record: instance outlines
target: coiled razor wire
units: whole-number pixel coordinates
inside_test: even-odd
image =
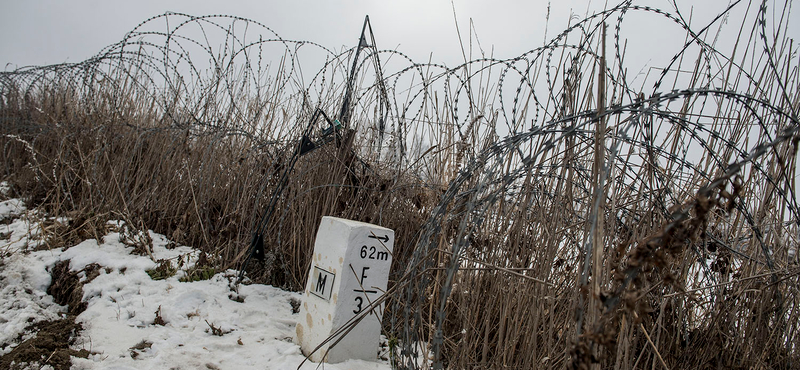
[[[541,163],[552,163],[575,167],[581,173],[575,181],[584,194],[574,194],[572,221],[589,222],[593,227],[578,231],[593,235],[598,217],[613,217],[622,228],[635,223],[638,217],[620,209],[611,214],[597,202],[589,202],[596,187],[612,193],[621,189],[645,189],[655,194],[653,205],[667,220],[674,216],[669,207],[710,191],[739,174],[774,190],[787,215],[768,231],[785,235],[790,244],[797,245],[798,207],[793,169],[769,170],[767,156],[779,163],[789,163],[797,154],[798,124],[797,105],[789,103],[796,90],[787,93],[785,80],[779,86],[780,95],[774,101],[755,81],[750,74],[702,39],[710,27],[742,2],[734,2],[711,22],[695,33],[677,14],[625,2],[616,7],[583,20],[558,36],[541,51],[533,51],[529,66],[536,66],[536,60],[546,54],[544,67],[551,93],[544,99],[537,96],[530,80],[518,84],[509,121],[518,122],[519,92],[528,86],[531,95],[523,98],[533,100],[537,109],[546,112],[542,123],[533,125],[527,132],[511,135],[482,151],[458,172],[422,230],[405,274],[414,277],[405,281],[393,308],[403,314],[394,325],[402,338],[401,366],[406,368],[443,367],[444,324],[449,313],[448,301],[467,255],[480,249],[475,245],[477,235],[485,234],[484,224],[496,217],[498,204],[521,201],[529,178],[542,179],[554,174],[553,168],[544,168]],[[646,99],[626,83],[619,43],[622,19],[633,11],[644,11],[662,15],[681,26],[691,36],[682,50],[672,58],[655,83],[653,93]],[[550,76],[552,54],[560,48],[576,50],[562,85],[566,91],[573,76],[593,70],[603,51],[590,50],[599,43],[599,25],[610,21],[616,15],[615,61],[605,61],[605,65],[615,65],[618,70],[606,70],[602,74],[613,78],[608,82],[619,95],[606,107],[571,113]],[[688,89],[658,92],[668,74],[691,45],[699,45],[703,51],[698,63],[706,68],[705,78]],[[776,270],[772,247],[765,241],[763,215],[753,215],[759,201],[750,196],[734,204],[759,246],[760,255],[746,256]],[[606,154],[599,183],[592,183],[590,153],[595,150],[594,132],[600,121],[617,123],[600,144]],[[715,87],[714,73],[719,73],[709,61],[717,58],[729,61],[724,67],[735,68],[750,83],[744,88]],[[753,146],[739,133],[727,131],[725,120],[741,120],[742,113],[759,134]],[[636,173],[625,153],[638,152],[638,166],[649,164],[664,171],[656,171],[654,185],[629,175]],[[592,238],[576,237],[587,242],[570,247],[586,258],[580,281],[585,286],[593,247]],[[441,266],[432,256],[443,249],[452,257],[445,262],[444,280],[435,281],[430,272]],[[707,105],[719,108],[714,115],[674,110],[674,106],[698,105],[701,113]],[[763,42],[771,73],[797,73],[778,69],[768,42]],[[765,15],[768,2],[761,2],[759,9],[760,38],[765,41]],[[576,29],[583,34],[584,44],[568,45],[564,40]],[[584,153],[583,165],[566,155],[569,145],[577,145],[573,152]],[[680,135],[677,147],[664,148],[666,135]],[[558,199],[557,189],[540,189],[548,199]],[[422,357],[419,343],[430,343],[428,358]],[[577,331],[582,331],[583,309],[579,307]],[[736,252],[735,240],[726,240],[722,244]],[[627,270],[626,285],[640,270]],[[427,307],[433,307],[432,318],[424,317]],[[431,297],[432,284],[437,284],[438,295]],[[778,148],[789,146],[789,151],[781,155]],[[550,109],[539,102],[552,100]],[[513,134],[518,125],[509,125]],[[533,276],[546,281],[547,276]],[[588,62],[579,58],[589,55]]]
[[[591,250],[599,247],[591,242],[601,217],[625,233],[648,216],[641,210],[651,210],[663,220],[672,220],[673,206],[694,200],[697,194],[738,176],[747,179],[748,191],[734,205],[749,230],[714,233],[713,238],[738,256],[775,270],[774,240],[797,246],[799,220],[796,188],[796,151],[798,139],[797,62],[775,37],[789,28],[777,18],[789,11],[782,2],[736,0],[707,24],[691,25],[678,9],[662,10],[626,1],[576,22],[547,43],[509,59],[481,57],[456,66],[415,61],[400,51],[371,49],[352,61],[357,46],[337,52],[313,42],[285,39],[260,22],[226,15],[195,16],[171,12],[145,20],[121,40],[85,62],[23,68],[0,74],[3,104],[55,93],[72,94],[73,98],[125,112],[139,96],[151,102],[159,124],[140,128],[127,121],[120,122],[146,135],[166,131],[178,137],[213,138],[205,156],[212,156],[212,146],[233,139],[259,160],[261,168],[280,168],[316,109],[333,114],[341,105],[351,66],[359,83],[349,104],[356,154],[367,163],[415,177],[442,195],[414,242],[407,261],[395,264],[391,324],[387,330],[401,339],[398,365],[404,368],[443,367],[444,323],[449,313],[448,301],[466,257],[481,260],[477,240],[491,232],[486,225],[501,217],[498,209],[516,207],[521,214],[530,214],[533,206],[564,201],[562,189],[571,188],[571,199],[561,223],[574,225],[560,248],[559,257],[583,261],[574,273],[586,285]],[[626,57],[647,51],[626,50],[624,28],[640,15],[666,20],[667,28],[649,31],[684,36],[686,41],[669,60],[652,62],[660,73],[641,82],[627,70]],[[713,32],[738,11],[756,19],[750,39],[737,43],[734,51],[718,50]],[[34,137],[51,129],[44,125],[3,117],[5,127]],[[258,202],[280,173],[254,170],[261,180]],[[559,293],[580,287],[572,283],[551,283],[546,276],[529,276]],[[611,208],[596,195],[620,194],[631,198]],[[760,251],[753,254],[739,246],[743,239],[752,240]],[[431,359],[420,359],[419,343],[431,344]],[[197,187],[212,186],[214,178],[195,178]],[[442,250],[450,256],[443,264],[431,257]],[[437,282],[431,271],[444,267],[443,280]],[[531,267],[509,259],[505,267]],[[716,282],[710,272],[697,285]],[[283,128],[269,132],[262,130],[267,124]],[[427,307],[435,307],[434,317],[426,317]],[[763,58],[739,58],[756,52]],[[714,226],[725,231],[724,219]],[[647,167],[649,178],[638,176]],[[774,211],[761,211],[767,202]],[[597,91],[600,78],[606,90]],[[509,234],[495,236],[502,243]]]

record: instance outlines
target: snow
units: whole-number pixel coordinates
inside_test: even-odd
[[[19,334],[25,334],[22,340],[30,338],[30,334],[24,333],[24,329],[31,323],[46,320],[54,320],[59,318],[59,313],[65,311],[65,307],[56,304],[51,296],[45,292],[50,283],[50,275],[44,272],[45,267],[55,263],[56,259],[51,253],[43,251],[26,254],[17,253],[2,259],[2,267],[0,267],[0,318],[0,356],[10,352],[13,348],[7,345],[13,341]]]
[[[11,186],[6,181],[2,181],[1,183],[0,181],[0,196],[8,197],[11,191]]]
[[[20,200],[12,199],[0,203],[0,218],[14,219],[0,226],[0,356],[8,353],[22,341],[36,334],[24,331],[33,323],[62,317],[68,308],[57,304],[46,291],[51,279],[48,269],[60,261],[70,260],[70,270],[78,272],[83,282],[87,279],[84,268],[91,264],[100,264],[99,276],[83,285],[83,300],[88,306],[76,319],[84,327],[72,349],[87,349],[92,353],[87,359],[72,357],[73,369],[296,369],[305,358],[296,342],[295,326],[298,315],[292,313],[291,300],[301,300],[301,294],[282,290],[266,285],[241,285],[238,292],[245,302],[232,301],[230,285],[237,275],[236,271],[228,270],[204,281],[179,282],[182,272],[163,280],[153,280],[145,271],[158,265],[148,257],[130,254],[133,248],[122,243],[118,226],[100,240],[86,240],[63,251],[59,249],[38,251],[32,249],[40,244],[36,237],[39,226]],[[192,266],[197,256],[197,251],[185,246],[167,249],[169,241],[162,235],[150,232],[153,243],[152,253],[156,260],[170,260],[175,266],[180,260],[184,269]],[[337,364],[318,364],[307,361],[301,369],[391,369],[387,361],[371,361],[351,360]],[[156,323],[157,315],[164,321],[163,326]]]
[[[12,217],[21,213],[26,209],[22,201],[18,199],[13,199],[0,202],[0,221]]]

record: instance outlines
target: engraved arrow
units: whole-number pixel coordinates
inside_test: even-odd
[[[382,242],[386,243],[390,240],[389,239],[388,235],[384,235],[383,237],[377,236],[373,234],[368,236],[370,238],[381,240]]]

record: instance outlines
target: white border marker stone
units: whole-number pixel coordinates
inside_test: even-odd
[[[327,216],[322,218],[315,241],[313,258],[296,328],[297,338],[303,352],[314,362],[338,363],[350,359],[359,359],[372,361],[376,360],[383,310],[383,306],[378,307],[365,317],[333,347],[328,347],[341,337],[336,337],[311,355],[317,346],[382,295],[386,290],[391,263],[394,238],[394,230],[371,224]]]

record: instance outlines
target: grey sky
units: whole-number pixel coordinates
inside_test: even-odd
[[[4,65],[53,64],[67,61],[77,62],[92,56],[105,46],[120,40],[125,33],[147,18],[170,11],[187,13],[192,15],[225,14],[240,16],[258,21],[271,28],[284,38],[314,41],[331,48],[338,48],[343,45],[352,46],[357,38],[365,14],[370,14],[379,47],[418,51],[417,55],[425,55],[429,52],[447,55],[459,51],[450,1],[396,1],[392,2],[348,1],[242,1],[231,2],[193,1],[47,1],[43,0],[17,1],[5,0],[4,10],[0,16],[0,62]],[[456,2],[456,9],[466,28],[470,16],[476,19],[478,31],[485,35],[487,44],[508,45],[508,53],[515,52],[523,39],[503,42],[502,38],[520,35],[519,28],[536,31],[537,38],[526,36],[521,38],[541,44],[543,25],[547,2],[521,2],[517,5],[507,1],[498,1],[496,7],[487,7],[471,2]],[[500,19],[513,20],[504,24],[494,25]],[[523,21],[523,15],[538,22]]]
[[[259,21],[287,39],[315,41],[331,49],[354,46],[365,14],[370,16],[378,45],[380,49],[396,48],[418,61],[425,61],[432,52],[434,61],[453,65],[462,60],[451,0],[367,1],[363,0],[321,1],[272,1],[228,1],[156,0],[122,1],[79,0],[67,1],[36,0],[0,0],[4,3],[0,15],[0,62],[6,71],[17,67],[81,61],[94,55],[104,47],[122,39],[125,34],[147,18],[170,11],[194,15],[223,14],[239,16]],[[548,0],[521,1],[509,0],[478,1],[474,0],[454,0],[462,37],[467,43],[470,18],[474,24],[481,45],[488,55],[494,46],[494,57],[510,58],[543,44]],[[548,35],[549,39],[565,28],[572,14],[582,17],[605,6],[605,1],[564,0],[552,1]],[[687,14],[695,7],[693,18],[699,23],[709,20],[727,5],[729,1],[695,1],[677,0],[681,11]],[[681,42],[684,35],[652,32],[644,42],[660,45],[673,36]],[[647,0],[634,3],[651,5],[667,10],[674,9],[670,0]],[[626,22],[626,26],[652,28],[645,19]],[[639,56],[644,64],[652,57]],[[609,6],[617,3],[610,0]]]

